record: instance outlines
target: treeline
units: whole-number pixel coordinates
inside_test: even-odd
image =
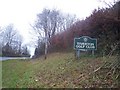
[[[18,56],[16,57],[21,56],[30,56],[29,51],[28,53],[28,49],[26,45],[22,45],[23,42],[22,37],[14,27],[13,24],[11,24],[5,27],[0,29],[1,33],[0,31],[0,45],[1,51],[0,51],[3,57],[4,56],[10,56],[15,57]]]
[[[75,37],[79,37],[84,36],[82,35],[93,37],[91,38],[96,38],[98,43],[97,47],[98,47],[97,53],[100,54],[106,54],[104,55],[119,53],[120,55],[120,1],[116,3],[116,4],[109,8],[101,9],[94,10],[92,14],[84,20],[78,21],[75,23],[65,31],[57,34],[51,37],[50,40],[49,50],[47,50],[51,52],[56,51],[66,51],[73,50],[73,45],[74,39]]]
[[[66,22],[63,18],[62,20],[56,17],[64,18],[63,17],[58,15],[62,15],[58,12],[54,10],[52,11],[44,9],[42,13],[37,16],[38,18],[35,25],[40,34],[41,34],[40,31],[43,30],[45,34],[45,38],[41,39],[42,38],[38,39],[38,45],[35,51],[35,55],[37,56],[41,55],[45,53],[45,49],[47,48],[49,53],[52,52],[68,51],[72,51],[73,49],[73,45],[74,39],[75,37],[88,36],[92,37],[97,39],[97,51],[98,55],[102,55],[115,54],[120,54],[120,1],[118,2],[117,2],[109,8],[95,9],[90,16],[83,20],[74,20],[72,19],[73,22],[69,24],[69,27],[67,27],[67,22],[66,23],[67,19],[69,23],[69,21],[66,16]],[[59,29],[60,32],[54,33]],[[66,28],[63,31],[63,27],[65,27],[66,27]],[[48,40],[47,43],[46,45],[46,40]],[[58,24],[58,28],[57,26]],[[49,47],[46,47],[47,46]]]
[[[33,28],[36,34],[35,37],[36,35],[38,39],[37,46],[35,51],[35,55],[36,57],[40,55],[45,54],[45,58],[48,52],[51,52],[48,50],[51,45],[51,38],[53,38],[55,34],[56,35],[58,33],[60,33],[66,31],[68,27],[69,28],[72,25],[77,21],[77,19],[75,15],[67,14],[68,13],[63,13],[60,11],[55,9],[49,10],[51,9],[43,9],[43,11],[41,13],[37,14],[37,19],[34,24],[35,25],[32,25]]]

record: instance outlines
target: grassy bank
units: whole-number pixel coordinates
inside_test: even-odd
[[[44,60],[42,56],[40,59],[28,60],[14,60],[2,61],[2,82],[3,88],[33,88],[52,87],[56,87],[60,88],[63,87],[70,88],[81,87],[79,88],[86,87],[117,87],[117,81],[114,77],[114,75],[110,75],[106,77],[105,78],[106,74],[105,69],[104,72],[98,72],[94,73],[94,69],[95,70],[101,66],[106,61],[110,61],[114,60],[114,57],[107,58],[105,57],[93,58],[95,57],[82,57],[81,59],[77,60],[74,59],[74,54],[70,53],[55,53],[49,55],[47,60]]]

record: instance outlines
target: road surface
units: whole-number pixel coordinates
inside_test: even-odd
[[[30,57],[0,57],[0,61],[6,60],[17,59],[30,59]]]

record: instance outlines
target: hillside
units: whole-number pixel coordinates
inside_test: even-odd
[[[119,54],[120,56],[120,1],[119,1],[115,3],[115,4],[108,8],[101,8],[95,9],[92,13],[91,11],[91,15],[87,17],[83,20],[79,20],[72,24],[71,26],[64,30],[64,31],[53,34],[48,40],[49,41],[48,48],[48,52],[59,52],[68,51],[68,52],[73,50],[74,37],[75,38],[79,38],[83,36],[89,36],[89,37],[97,39],[97,54],[100,55],[107,55],[109,54],[114,55]],[[41,39],[39,43],[38,41],[38,46],[35,51],[35,55],[38,56],[43,55],[45,51],[45,46],[44,39],[42,42]]]
[[[102,69],[98,70],[96,70],[106,62],[106,61],[110,63],[117,58],[114,56],[107,58],[109,57],[98,57],[86,56],[80,58],[82,59],[76,60],[74,58],[74,54],[72,53],[51,53],[53,54],[49,54],[47,59],[45,61],[42,57],[38,59],[28,60],[14,60],[2,61],[2,82],[3,88],[39,88],[46,87],[51,88],[49,87],[55,88],[53,87],[62,88],[73,88],[78,87],[78,88],[101,87],[109,88],[112,87],[118,87],[118,80],[116,77],[117,74],[115,74],[109,73],[107,76],[107,73],[109,69],[107,68],[103,70]]]

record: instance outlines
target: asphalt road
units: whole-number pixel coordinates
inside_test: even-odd
[[[30,59],[30,57],[0,57],[0,61],[6,60],[17,59]]]

